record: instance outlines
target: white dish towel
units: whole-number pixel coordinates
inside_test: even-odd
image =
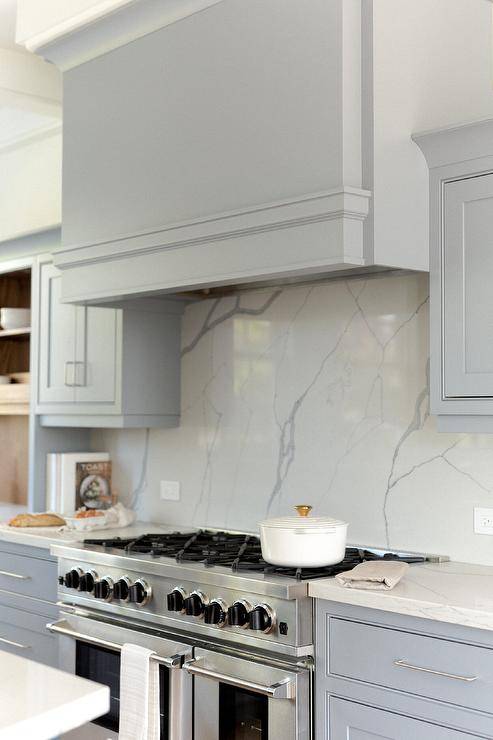
[[[160,734],[159,670],[159,664],[151,659],[154,651],[132,644],[124,644],[121,653],[120,686],[120,707],[119,740],[159,740]]]

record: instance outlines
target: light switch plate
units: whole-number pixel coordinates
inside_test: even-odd
[[[160,499],[168,501],[180,501],[180,481],[163,481],[163,479],[160,483]]]
[[[481,534],[493,535],[493,508],[480,508],[476,507],[474,510],[474,533]]]

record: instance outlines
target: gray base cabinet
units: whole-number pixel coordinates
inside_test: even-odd
[[[35,408],[43,426],[76,427],[169,427],[179,424],[180,404],[180,331],[184,300],[158,299],[134,300],[123,308],[116,306],[102,307],[69,305],[61,301],[61,272],[53,265],[50,255],[39,259],[35,273],[35,361],[32,366],[37,369]]]
[[[329,697],[328,712],[328,722],[330,726],[330,737],[334,740],[460,740],[474,740],[475,736],[455,731],[400,715],[340,699]]]
[[[49,665],[58,667],[58,647],[56,637],[47,630],[46,624],[56,619],[58,612],[56,605],[57,583],[57,569],[56,560],[50,557],[47,550],[0,541],[0,651],[5,651]]]
[[[475,629],[318,600],[316,609],[315,740],[416,740],[430,740],[478,738],[493,738],[493,632]]]

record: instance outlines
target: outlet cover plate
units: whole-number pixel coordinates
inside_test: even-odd
[[[162,480],[160,483],[160,499],[166,501],[180,501],[180,481],[166,481]]]
[[[493,508],[482,508],[474,507],[474,532],[477,534],[493,535]]]

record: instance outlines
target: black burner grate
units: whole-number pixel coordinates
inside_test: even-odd
[[[410,563],[424,562],[426,558],[419,556],[411,556],[388,553],[381,555],[372,551],[356,548],[347,548],[344,560],[337,564],[318,568],[291,568],[272,565],[263,560],[259,538],[250,535],[200,530],[194,533],[146,534],[137,538],[86,539],[83,544],[100,546],[107,548],[122,550],[129,554],[148,554],[154,557],[165,557],[174,558],[178,562],[196,562],[206,567],[221,566],[228,567],[235,572],[253,572],[271,574],[303,580],[332,576],[354,567],[360,563],[371,560],[398,560]]]

